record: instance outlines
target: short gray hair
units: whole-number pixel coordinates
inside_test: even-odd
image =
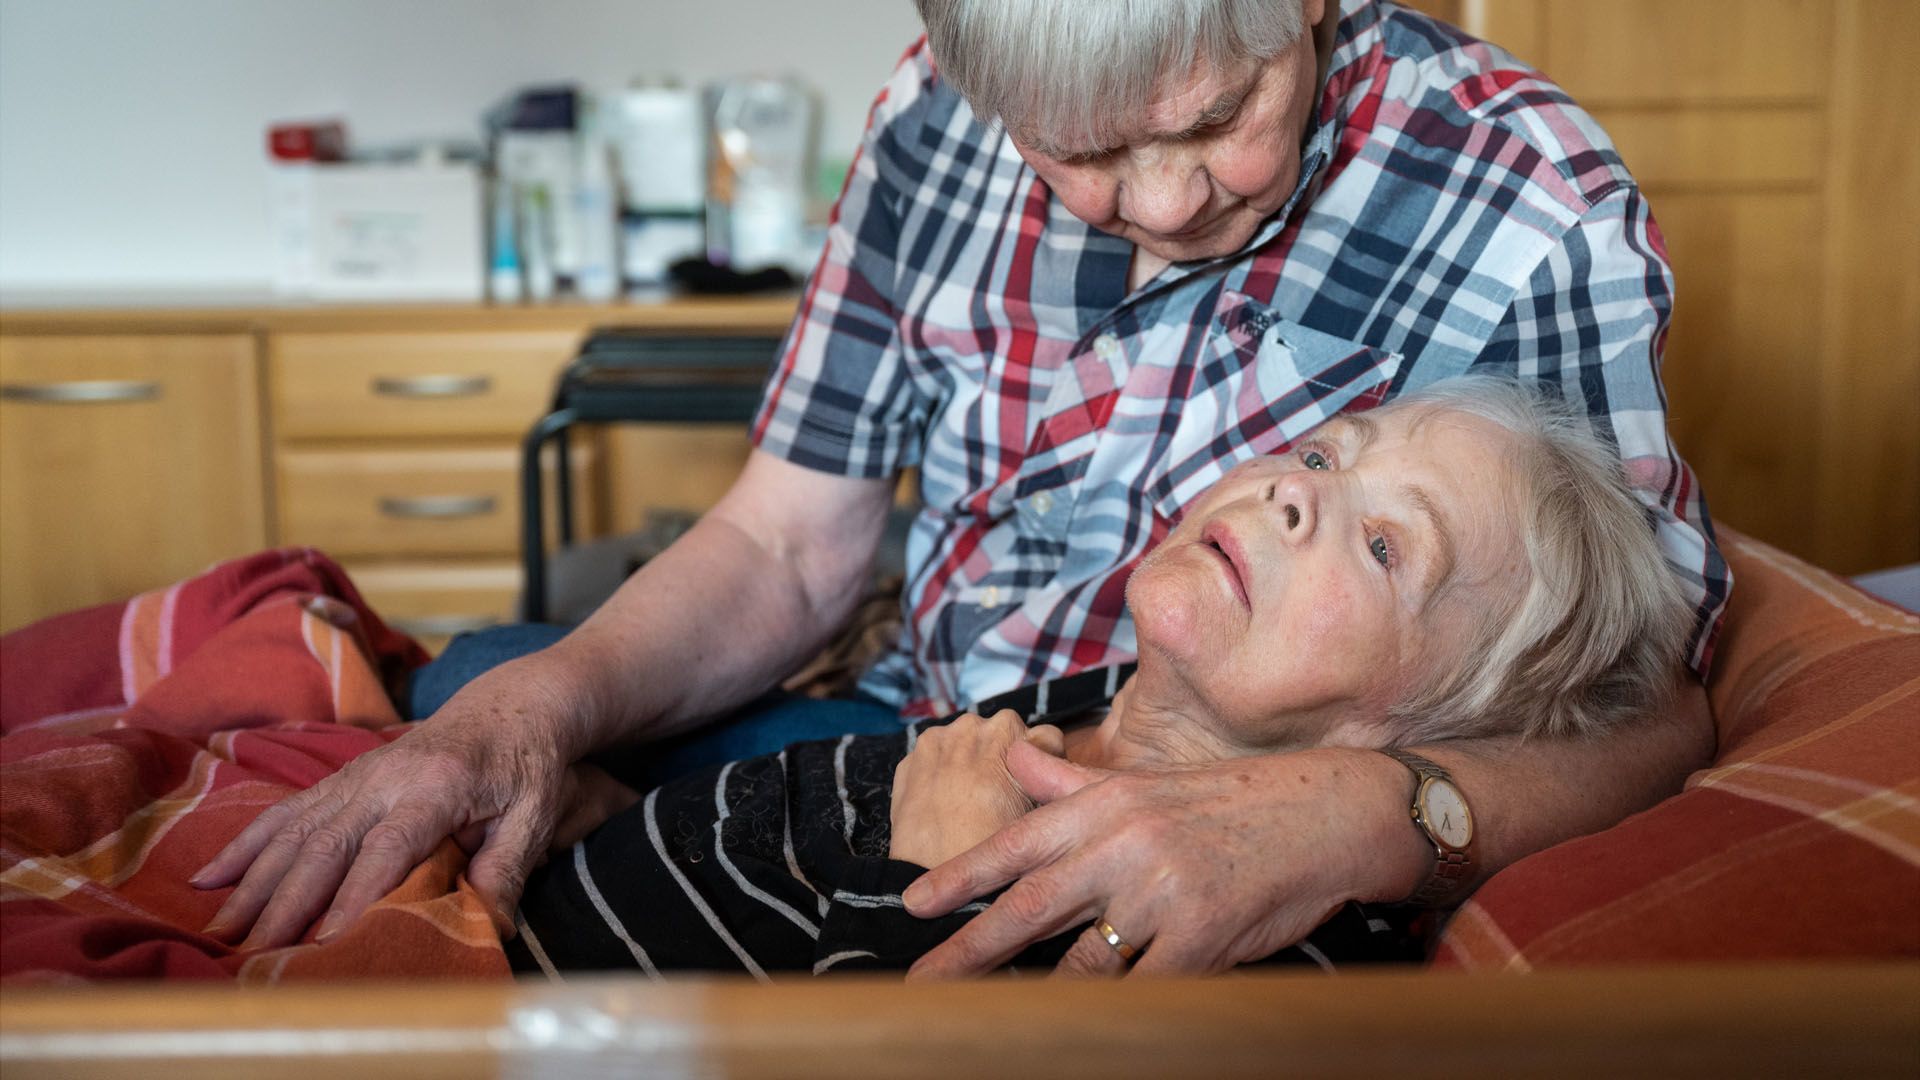
[[[1219,70],[1247,60],[1267,60],[1293,44],[1305,30],[1302,0],[915,0],[942,78],[959,91],[982,121],[1003,123],[1013,133],[1046,146],[1105,147],[1117,141],[1124,124],[1137,119],[1163,88],[1162,79],[1184,77],[1198,65]]]
[[[1615,446],[1595,432],[1584,414],[1528,384],[1487,376],[1464,376],[1411,393],[1382,408],[1464,413],[1490,422],[1516,436],[1521,444],[1514,458],[1522,540],[1531,573],[1525,589],[1471,638],[1464,660],[1390,711],[1395,742],[1509,734],[1567,736],[1599,732],[1654,712],[1667,698],[1693,623],[1693,609],[1660,551],[1650,510],[1633,496]]]

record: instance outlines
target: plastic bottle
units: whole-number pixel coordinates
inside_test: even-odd
[[[583,299],[605,301],[618,297],[622,289],[618,243],[617,193],[608,144],[593,136],[582,136],[582,151],[572,200],[579,240],[579,259],[574,280],[575,293]]]
[[[520,260],[515,194],[512,184],[503,178],[495,177],[491,185],[489,298],[495,303],[516,303],[525,300],[525,288]]]

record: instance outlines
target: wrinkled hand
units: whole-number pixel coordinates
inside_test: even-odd
[[[1055,756],[1063,751],[1061,730],[1048,724],[1029,729],[1013,710],[1002,710],[989,719],[969,712],[953,722],[925,730],[896,770],[892,789],[890,857],[924,866],[935,866],[979,843],[1032,808],[1033,803],[1009,775],[1005,761],[1009,746],[1030,741]]]
[[[1164,770],[1113,773],[1077,766],[1017,744],[1007,750],[1008,771],[1039,807],[968,852],[932,870],[906,891],[907,907],[916,916],[935,917],[1013,881],[997,902],[912,967],[910,979],[979,975],[1002,965],[1028,945],[1082,923],[1106,918],[1123,940],[1141,951],[1131,970],[1141,974],[1214,974],[1297,942],[1348,899],[1394,899],[1412,892],[1431,857],[1406,821],[1405,770],[1382,755],[1346,749],[1325,749]],[[1117,952],[1089,927],[1060,962],[1062,974],[1119,974],[1127,969]]]
[[[319,783],[268,808],[191,880],[200,889],[239,883],[205,931],[223,939],[250,930],[241,948],[270,948],[293,942],[325,911],[316,939],[326,941],[349,925],[451,835],[472,853],[467,879],[488,905],[502,933],[512,933],[512,915],[525,880],[562,824],[584,836],[592,818],[618,808],[622,798],[603,774],[568,768],[557,733],[569,719],[564,696],[549,689],[538,664],[522,659],[478,677],[436,714],[393,742],[362,755]]]

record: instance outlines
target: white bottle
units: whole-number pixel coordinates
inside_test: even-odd
[[[579,242],[579,259],[574,278],[575,293],[585,300],[606,301],[617,298],[621,292],[621,275],[618,248],[618,218],[617,193],[608,144],[588,134],[582,138],[582,151],[572,203]]]

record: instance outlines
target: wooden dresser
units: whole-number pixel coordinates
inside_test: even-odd
[[[0,498],[0,631],[70,608],[114,599],[197,572],[211,562],[272,544],[313,544],[344,562],[376,609],[433,646],[460,631],[512,618],[518,593],[519,441],[550,400],[556,376],[594,326],[622,326],[670,331],[780,334],[792,316],[794,299],[664,299],[605,306],[500,307],[47,306],[0,315]],[[599,432],[575,441],[576,527],[584,537],[635,527],[650,507],[705,508],[723,491],[746,457],[746,436],[737,428],[651,426]]]

